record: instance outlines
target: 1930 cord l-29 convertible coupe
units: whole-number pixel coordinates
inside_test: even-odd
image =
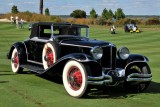
[[[89,88],[100,85],[101,87],[106,86],[110,86],[123,85],[127,90],[132,91],[141,92],[145,90],[149,85],[152,77],[150,69],[147,63],[148,62],[148,58],[142,55],[136,54],[130,54],[128,47],[123,47],[117,50],[116,46],[109,42],[94,40],[89,39],[89,28],[87,25],[83,25],[67,23],[38,22],[38,23],[33,23],[30,38],[22,42],[17,42],[12,45],[10,50],[7,55],[9,60],[11,58],[11,67],[13,72],[18,73],[22,72],[24,67],[28,69],[39,74],[43,74],[46,73],[54,78],[54,76],[59,75],[62,77],[64,87],[68,93],[70,95],[74,97],[82,97],[87,94]]]

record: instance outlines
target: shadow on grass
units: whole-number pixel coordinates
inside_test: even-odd
[[[121,99],[131,97],[137,96],[135,95],[140,94],[142,93],[135,93],[126,91],[123,87],[123,86],[110,87],[104,86],[106,87],[101,87],[99,86],[90,90],[87,96],[85,96],[85,99],[93,99],[106,98],[117,99]],[[151,82],[149,86],[143,93],[150,94],[159,94],[160,92],[160,83],[155,82]],[[62,79],[63,78],[55,76],[53,77],[46,75],[39,75],[41,76],[37,76],[47,80],[51,81],[58,84],[62,84],[63,86]]]
[[[105,98],[120,99],[131,97],[133,97],[139,94],[142,94],[140,93],[129,92],[122,87],[124,86],[117,86],[115,87],[110,87],[102,88],[98,90],[91,90],[87,96],[86,95],[86,99],[90,99]],[[155,82],[151,82],[149,86],[143,93],[144,95],[144,93],[147,94],[159,94],[160,92],[160,83]]]
[[[141,93],[132,93],[127,91],[122,87],[124,86],[109,87],[105,86],[103,87],[97,86],[97,87],[90,90],[87,96],[85,96],[85,99],[99,99],[104,98],[117,99],[121,99],[131,97],[133,97]],[[148,94],[159,94],[160,92],[160,83],[159,83],[152,81],[149,86],[143,93]],[[44,79],[58,84],[62,84],[63,85],[62,81],[62,77],[58,76],[50,76],[46,74],[42,75],[35,75],[37,76]],[[6,73],[1,72],[0,76],[15,75],[14,73]],[[30,75],[35,74],[35,73],[28,71],[26,71],[20,74],[25,74]],[[8,81],[0,81],[0,83],[8,83]]]
[[[0,85],[2,83],[9,83],[9,81],[0,81]]]
[[[16,73],[14,73],[10,71],[2,71],[4,72],[0,72],[0,76],[15,75],[16,75]],[[36,74],[34,72],[26,71],[22,72],[17,74],[34,74]]]

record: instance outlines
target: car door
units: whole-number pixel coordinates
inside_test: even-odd
[[[25,42],[27,49],[27,54],[28,58],[27,56],[27,61],[30,62],[38,64],[41,64],[42,66],[42,53],[44,45],[49,41],[51,34],[47,34],[43,31],[46,31],[44,30],[46,27],[39,26],[39,32],[37,32],[37,35],[31,38],[27,41]]]

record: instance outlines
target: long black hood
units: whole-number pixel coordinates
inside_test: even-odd
[[[77,40],[79,39],[76,40],[64,40],[59,43],[62,45],[68,45],[73,46],[86,47],[90,48],[96,46],[100,46],[100,47],[112,45],[115,46],[109,42],[95,40],[83,39]]]

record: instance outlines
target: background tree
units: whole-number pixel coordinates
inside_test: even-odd
[[[71,17],[78,18],[86,18],[86,12],[83,10],[76,9],[78,10],[74,10],[70,15]]]
[[[43,14],[43,0],[40,0],[40,5],[39,10],[40,8],[40,14]]]
[[[45,10],[45,15],[48,15],[49,17],[50,13],[48,8],[47,7]]]
[[[94,8],[92,8],[92,10],[90,12],[90,18],[97,18],[98,14],[96,14],[96,12]]]
[[[115,16],[117,20],[122,19],[126,18],[125,17],[125,14],[124,14],[122,9],[120,8],[118,8],[116,12],[115,10]]]
[[[111,9],[110,8],[108,12],[109,16],[109,20],[110,19],[114,18],[114,15]]]
[[[17,6],[13,5],[11,10],[12,11],[10,12],[14,14],[19,13]]]
[[[107,9],[105,8],[102,13],[102,18],[107,19],[105,20],[109,19],[109,13]]]

